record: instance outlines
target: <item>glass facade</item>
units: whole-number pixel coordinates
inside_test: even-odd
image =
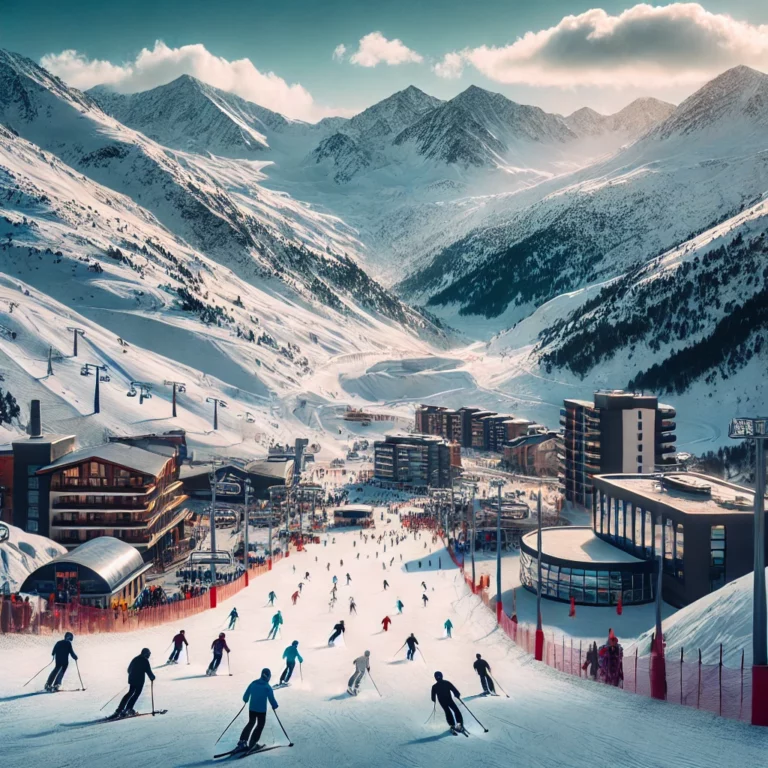
[[[710,572],[709,576],[710,586],[710,591],[714,591],[725,585],[726,581],[725,556],[726,554],[726,533],[725,526],[721,525],[710,526]]]

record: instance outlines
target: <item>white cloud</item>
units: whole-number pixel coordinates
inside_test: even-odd
[[[389,40],[383,36],[381,32],[376,31],[369,34],[360,39],[358,49],[349,59],[353,63],[365,67],[374,67],[381,62],[392,66],[407,63],[420,63],[424,60],[421,55],[405,46],[400,39]]]
[[[432,68],[436,75],[442,78],[449,79],[456,79],[462,76],[465,62],[462,55],[458,53],[446,53],[442,61],[435,64]]]
[[[332,114],[347,114],[346,110],[333,110],[316,104],[311,94],[299,83],[290,84],[273,72],[262,73],[247,59],[231,61],[211,54],[201,43],[173,48],[158,40],[152,49],[143,48],[133,61],[118,65],[102,60],[92,60],[74,50],[66,50],[56,54],[42,56],[41,65],[70,85],[83,90],[98,84],[106,84],[125,94],[146,90],[170,82],[183,74],[191,75],[209,84],[292,118],[313,121]]]
[[[343,59],[346,53],[347,49],[344,44],[338,44],[334,50],[332,56],[333,59],[339,61]]]
[[[501,47],[482,46],[447,55],[434,71],[445,77],[457,71],[456,57],[472,65],[485,76],[500,83],[554,86],[664,86],[701,83],[727,68],[740,64],[768,69],[768,25],[756,25],[736,20],[727,15],[710,13],[697,3],[674,3],[660,8],[642,3],[613,16],[601,9],[593,9],[579,15],[564,17],[556,26],[536,32],[529,32],[509,45]]]

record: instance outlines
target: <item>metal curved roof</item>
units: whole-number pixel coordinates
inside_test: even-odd
[[[124,582],[133,574],[144,569],[145,564],[139,552],[132,546],[114,537],[102,536],[85,542],[73,550],[50,561],[48,565],[59,563],[72,563],[89,569],[104,580],[111,591]]]

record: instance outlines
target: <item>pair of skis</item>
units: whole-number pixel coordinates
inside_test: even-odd
[[[469,734],[466,729],[462,726],[461,728],[456,727],[452,727],[450,728],[450,732],[454,735],[463,734],[465,737],[469,738]]]
[[[250,755],[275,749],[285,745],[275,745],[267,747],[265,746],[255,747],[250,749],[242,750],[234,749],[220,754],[214,755],[214,759],[226,758],[230,757],[234,759],[241,759]]]
[[[118,717],[110,716],[94,722],[110,722],[126,720],[130,720],[139,717],[161,715],[168,713],[167,708],[162,710],[155,710],[151,712],[139,713],[132,715],[120,716]]]

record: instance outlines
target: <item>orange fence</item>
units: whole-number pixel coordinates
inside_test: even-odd
[[[705,710],[724,717],[751,722],[752,682],[751,670],[745,669],[743,651],[741,666],[735,669],[722,665],[723,649],[721,644],[718,664],[702,664],[700,651],[690,660],[685,660],[684,649],[666,657],[666,701]],[[564,673],[587,679],[591,678],[586,656],[591,643],[545,633],[542,662]],[[640,657],[636,649],[634,654],[623,658],[623,678],[619,685],[623,690],[651,697],[650,656]],[[501,611],[498,626],[525,652],[535,656],[535,626],[521,624]],[[461,570],[467,585],[491,611],[496,612],[496,598],[489,596],[487,589],[472,583],[471,576],[464,571],[463,559],[447,547],[454,564]],[[604,641],[598,641],[599,648]]]
[[[37,610],[32,607],[19,610],[18,605],[6,599],[0,601],[0,634],[21,633],[41,635],[60,634],[69,630],[77,635],[107,633],[127,632],[174,622],[202,612],[216,605],[210,591],[199,596],[141,609],[116,610],[100,608],[73,603],[65,604],[54,603],[48,610]],[[241,591],[247,585],[245,572],[239,578],[216,587],[216,602],[224,601]],[[248,579],[267,573],[270,569],[268,565],[255,565],[248,568]],[[273,556],[273,565],[290,553]],[[42,605],[45,601],[38,599],[38,603]]]

